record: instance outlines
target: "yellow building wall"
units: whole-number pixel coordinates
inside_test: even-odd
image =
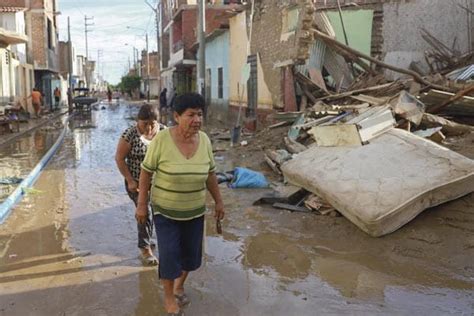
[[[230,38],[229,42],[230,48],[229,84],[229,101],[230,105],[239,105],[239,100],[243,94],[242,102],[244,106],[246,106],[247,92],[246,86],[238,88],[241,80],[242,70],[247,62],[247,47],[249,39],[248,38],[246,28],[246,13],[243,12],[229,19],[230,33]],[[271,94],[265,82],[260,60],[260,55],[258,58],[258,108],[265,109],[273,109]],[[238,90],[240,90],[240,95],[239,97]]]

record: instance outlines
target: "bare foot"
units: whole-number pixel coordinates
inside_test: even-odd
[[[166,312],[169,313],[178,313],[180,310],[179,306],[174,296],[170,297],[165,297],[164,303]]]

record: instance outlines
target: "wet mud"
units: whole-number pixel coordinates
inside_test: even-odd
[[[396,232],[382,238],[371,238],[342,217],[335,218],[277,210],[270,207],[252,206],[253,202],[269,190],[231,190],[221,184],[227,215],[223,223],[223,235],[217,235],[212,217],[207,217],[204,264],[200,270],[191,274],[186,291],[192,302],[186,309],[186,315],[308,315],[331,314],[472,314],[474,310],[474,194],[423,212],[413,221]],[[36,192],[28,195],[15,209],[0,229],[0,315],[164,315],[156,268],[142,267],[138,254],[134,209],[123,188],[123,182],[114,162],[115,147],[120,134],[131,122],[128,118],[134,115],[136,108],[121,104],[99,111],[92,111],[91,116],[72,120],[63,145],[35,184]],[[257,157],[260,153],[255,148],[225,150],[217,153],[219,169],[225,171],[237,166],[259,168],[271,175]],[[463,140],[456,140],[455,145],[464,148]]]

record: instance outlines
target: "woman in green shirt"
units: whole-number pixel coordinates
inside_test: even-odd
[[[148,189],[151,185],[151,202],[153,207],[154,219],[160,252],[159,261],[159,274],[164,290],[164,302],[166,311],[170,314],[180,314],[179,306],[184,304],[187,300],[184,291],[184,284],[189,272],[197,269],[201,266],[206,191],[210,192],[215,202],[215,217],[219,222],[224,216],[224,208],[215,173],[215,163],[209,138],[205,133],[200,131],[204,107],[204,99],[198,94],[191,93],[180,96],[175,100],[174,115],[177,126],[159,132],[149,146],[142,167],[139,184],[139,194],[136,217],[139,222],[146,221],[146,207],[148,199]]]

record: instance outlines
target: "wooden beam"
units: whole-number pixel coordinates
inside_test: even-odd
[[[458,92],[458,93],[447,100],[441,104],[437,106],[433,107],[428,110],[429,113],[437,113],[441,111],[441,110],[449,105],[454,102],[464,97],[464,96],[474,92],[474,83],[467,88]]]
[[[424,79],[417,73],[413,71],[401,68],[396,67],[385,63],[377,59],[360,52],[338,41],[315,29],[312,29],[313,33],[327,44],[338,47],[351,53],[361,58],[372,62],[377,65],[381,67],[386,68],[399,73],[406,74],[413,77],[416,81],[423,84],[440,90],[445,90],[445,87],[434,84],[429,82]]]

